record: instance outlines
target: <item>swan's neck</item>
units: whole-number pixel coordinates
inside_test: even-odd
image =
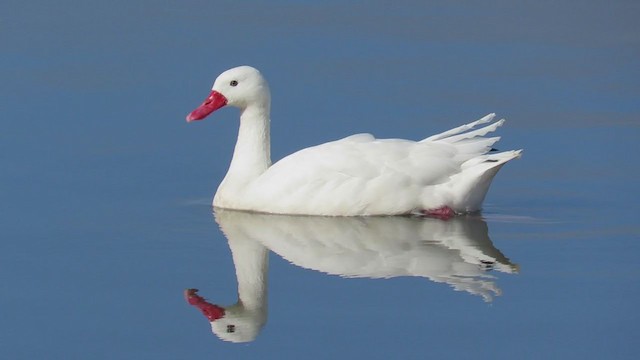
[[[268,253],[268,249],[261,244],[255,241],[246,239],[235,239],[229,238],[229,244],[232,254],[235,267],[238,284],[238,291],[239,303],[246,309],[266,309],[267,293]]]
[[[256,178],[266,171],[271,164],[270,151],[270,118],[269,114],[270,108],[269,104],[260,104],[258,105],[251,105],[243,109],[241,113],[238,137],[233,156],[227,176],[227,178],[233,178],[233,183],[245,183]]]

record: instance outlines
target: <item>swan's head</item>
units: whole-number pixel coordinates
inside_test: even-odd
[[[267,82],[258,70],[249,66],[241,66],[235,68],[229,69],[218,76],[213,85],[211,92],[202,104],[188,115],[186,119],[189,122],[203,119],[216,110],[226,105],[228,105],[244,109],[250,106],[268,107],[270,103],[270,92]]]
[[[185,292],[185,297],[188,303],[198,308],[210,322],[212,332],[222,340],[237,343],[249,342],[255,339],[266,321],[266,309],[260,308],[251,310],[247,309],[240,303],[227,307],[222,307],[208,302],[203,298],[197,294],[198,289],[187,289]]]
[[[222,340],[237,343],[241,343],[254,341],[264,325],[266,321],[266,313],[264,308],[256,309],[247,309],[240,303],[225,308],[226,312],[225,316],[219,320],[210,322],[212,332]]]

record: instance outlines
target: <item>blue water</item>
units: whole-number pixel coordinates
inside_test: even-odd
[[[299,2],[119,1],[9,1],[0,4],[0,161],[0,227],[0,359],[10,359],[357,358],[492,358],[635,359],[639,350],[640,318],[636,307],[640,299],[640,242],[637,144],[640,139],[640,24],[640,6],[633,1],[568,3],[487,1],[474,5],[413,3],[395,7],[386,3]],[[399,276],[388,279],[348,278],[281,258],[284,249],[268,254],[268,317],[253,341],[241,344],[223,341],[211,333],[209,322],[182,297],[185,288],[197,288],[207,300],[228,306],[238,301],[236,271],[228,241],[215,220],[209,203],[228,166],[237,130],[237,110],[223,109],[202,123],[186,124],[183,117],[204,99],[217,73],[242,63],[258,67],[270,82],[273,96],[272,153],[275,160],[301,148],[366,130],[378,136],[418,139],[494,112],[508,119],[500,131],[499,149],[526,149],[522,159],[509,163],[499,173],[486,200],[479,230],[466,233],[467,250],[494,248],[520,271],[500,272],[495,262],[475,264],[472,281],[491,281],[502,293],[491,300],[421,276]],[[406,248],[429,252],[415,262],[452,249],[424,236],[407,241]],[[466,269],[477,260],[442,256],[437,260]],[[461,242],[460,233],[441,232]],[[447,273],[456,281],[462,276],[457,270]]]

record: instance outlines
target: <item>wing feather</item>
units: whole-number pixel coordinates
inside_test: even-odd
[[[491,123],[496,114],[489,114],[481,119],[427,138],[418,142],[398,139],[376,139],[372,134],[359,134],[301,150],[286,157],[275,163],[250,185],[244,195],[249,208],[269,209],[273,212],[286,213],[291,209],[303,214],[349,215],[358,214],[394,214],[408,213],[416,209],[440,204],[448,197],[458,183],[472,183],[465,174],[481,173],[492,166],[483,163],[490,162],[497,166],[520,154],[488,154],[499,137],[484,137],[503,124],[504,120]],[[471,170],[478,165],[478,171]]]

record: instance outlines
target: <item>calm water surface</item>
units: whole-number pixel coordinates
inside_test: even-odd
[[[196,358],[266,359],[393,358],[492,358],[635,359],[639,350],[640,244],[637,144],[640,139],[639,5],[634,2],[563,4],[544,2],[517,5],[497,0],[475,5],[415,3],[392,7],[382,2],[355,4],[275,1],[270,4],[196,1],[84,2],[7,1],[0,5],[0,103],[1,215],[0,266],[0,359],[173,359]],[[275,160],[298,149],[366,130],[380,137],[419,139],[495,111],[509,120],[500,132],[499,149],[526,149],[523,158],[504,167],[495,180],[481,215],[447,221],[406,218],[341,219],[278,217],[212,211],[210,201],[227,168],[236,137],[238,112],[229,108],[198,124],[186,124],[183,117],[203,99],[217,73],[242,63],[259,67],[271,83],[273,98],[272,153]],[[183,292],[196,287],[205,302],[229,307],[214,335],[208,320],[185,301]],[[244,307],[234,306],[241,295]]]

